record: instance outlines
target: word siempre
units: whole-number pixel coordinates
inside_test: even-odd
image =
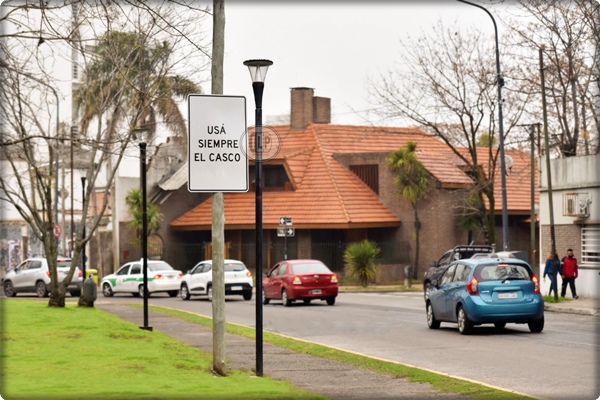
[[[212,151],[208,153],[203,152],[195,153],[193,155],[193,160],[201,162],[207,161],[214,162],[241,162],[241,155],[239,151],[231,151],[235,149],[239,149],[239,141],[232,139],[225,139],[221,136],[220,138],[198,139],[197,143],[197,147],[201,149],[222,149],[222,152]],[[214,126],[208,126],[207,131],[208,135],[226,135],[225,125],[221,126],[216,125]]]

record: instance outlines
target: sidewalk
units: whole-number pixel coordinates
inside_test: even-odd
[[[336,400],[389,399],[414,399],[465,400],[470,398],[462,395],[439,392],[428,384],[409,382],[405,379],[388,376],[338,362],[295,352],[268,344],[263,342],[263,375],[279,380],[284,380],[297,387]],[[149,321],[152,328],[184,343],[212,354],[212,329],[156,312],[149,311]],[[256,345],[254,340],[227,333],[225,337],[226,344],[227,368],[231,369],[253,371],[256,366]],[[555,304],[546,302],[545,311],[550,312],[559,312],[586,315],[597,315],[599,311],[599,299],[580,298],[579,299]],[[139,309],[103,300],[96,303],[96,307],[140,326],[143,326],[143,316]]]

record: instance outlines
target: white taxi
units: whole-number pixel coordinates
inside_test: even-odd
[[[111,297],[116,293],[130,293],[137,297],[143,296],[144,292],[143,277],[143,259],[127,263],[120,267],[116,273],[105,276],[101,282],[101,286],[102,292],[105,297]],[[173,269],[167,262],[160,260],[147,260],[147,280],[148,294],[160,292],[167,292],[171,298],[177,296],[183,275],[181,271]]]

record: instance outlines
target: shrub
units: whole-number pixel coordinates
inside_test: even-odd
[[[374,242],[367,240],[363,240],[365,241],[352,243],[348,245],[344,253],[344,269],[346,274],[357,278],[363,287],[367,287],[369,281],[375,277],[376,273],[376,267],[374,260],[380,253],[380,249]]]

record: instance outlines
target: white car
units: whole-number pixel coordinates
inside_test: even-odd
[[[189,271],[182,279],[180,290],[180,295],[183,300],[189,300],[192,295],[205,295],[209,301],[212,301],[212,260],[206,260],[200,262]],[[252,300],[253,282],[252,274],[246,267],[243,262],[229,259],[224,259],[224,271],[225,293],[227,295],[237,294],[243,296],[244,300]]]
[[[8,297],[13,297],[18,293],[37,293],[38,297],[47,297],[50,290],[50,272],[46,258],[29,258],[22,262],[14,269],[8,272],[3,281],[4,294]],[[80,297],[83,281],[82,271],[76,268],[68,288],[72,297]],[[58,280],[62,282],[68,273],[71,267],[71,259],[66,257],[59,257],[57,260],[57,268]]]
[[[143,259],[141,260],[127,263],[122,266],[116,273],[105,276],[101,282],[102,293],[106,297],[112,297],[114,293],[130,293],[137,297],[143,296],[144,292],[143,277]],[[153,293],[162,292],[168,293],[170,297],[174,297],[178,294],[183,274],[182,272],[171,267],[167,262],[159,260],[147,260],[147,273],[148,279],[147,286],[149,295]]]

